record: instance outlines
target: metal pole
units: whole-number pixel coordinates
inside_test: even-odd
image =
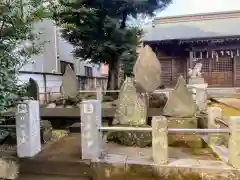
[[[178,129],[170,128],[169,127],[168,132],[173,133],[177,132],[194,133],[229,133],[229,129]],[[99,130],[106,131],[130,131],[147,132],[151,132],[152,130],[152,128],[151,127],[147,128],[137,127],[100,127]]]

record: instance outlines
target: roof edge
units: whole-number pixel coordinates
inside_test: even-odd
[[[203,13],[193,14],[181,15],[171,16],[159,17],[154,19],[153,24],[157,25],[158,24],[174,23],[179,22],[197,21],[207,20],[218,19],[235,18],[236,18],[240,17],[240,11],[238,10],[234,11],[225,11],[219,12]]]

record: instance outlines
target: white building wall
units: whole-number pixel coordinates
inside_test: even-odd
[[[39,55],[35,56],[32,57],[31,61],[22,68],[21,71],[39,72],[44,73],[60,73],[60,61],[71,62],[69,63],[74,63],[75,70],[77,75],[85,76],[84,75],[84,66],[92,67],[93,69],[93,76],[96,77],[101,77],[101,74],[100,69],[97,65],[93,65],[86,62],[77,60],[73,57],[72,53],[73,49],[73,46],[67,42],[67,41],[60,37],[60,32],[58,28],[54,25],[54,21],[46,19],[45,20],[38,22],[34,25],[34,30],[40,33],[39,43],[45,42],[43,50]]]
[[[48,73],[57,72],[58,70],[57,51],[56,46],[57,48],[56,28],[53,21],[51,20],[45,19],[47,20],[40,21],[34,24],[34,31],[40,33],[39,41],[37,43],[41,44],[45,42],[41,53],[37,55],[32,57],[29,63],[24,66],[21,70],[21,71],[40,72],[44,72]]]

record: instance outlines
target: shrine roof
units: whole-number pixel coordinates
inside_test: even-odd
[[[180,16],[175,16],[158,18],[153,21],[153,27],[148,29],[148,32],[144,36],[144,42],[151,41],[156,41],[179,40],[199,39],[208,38],[231,37],[240,36],[240,11],[233,11],[231,12],[223,12],[203,14],[196,14]]]

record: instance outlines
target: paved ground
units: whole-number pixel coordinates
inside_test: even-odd
[[[222,108],[223,112],[223,115],[226,116],[240,116],[240,99],[234,98],[213,98],[214,102],[213,101],[212,106],[217,106],[221,108]]]
[[[33,158],[29,159],[24,159],[20,161],[20,175],[18,180],[28,180],[33,179],[40,180],[52,180],[56,179],[63,180],[75,180],[91,179],[92,171],[90,167],[90,162],[81,160],[81,149],[80,145],[81,143],[80,134],[70,134],[54,144],[44,148],[42,152]]]

